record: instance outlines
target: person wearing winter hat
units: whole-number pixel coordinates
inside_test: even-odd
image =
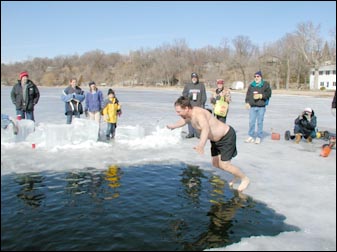
[[[84,91],[77,85],[77,79],[75,78],[71,78],[69,82],[69,86],[63,90],[61,97],[62,101],[66,102],[65,103],[65,107],[66,123],[71,125],[73,116],[77,117],[75,118],[80,118],[80,115],[83,114],[83,107],[82,102],[84,101],[85,97]]]
[[[106,136],[106,140],[114,139],[116,131],[117,126],[117,122],[118,116],[121,116],[122,111],[118,99],[116,98],[114,90],[110,88],[108,91],[108,99],[105,100],[104,104],[105,104],[102,111],[103,117],[107,124]]]
[[[95,82],[90,80],[89,85],[89,92],[86,93],[85,100],[85,114],[90,120],[94,120],[98,123],[100,123],[101,117],[101,112],[103,108],[103,104],[104,100],[103,97],[103,93],[97,87]]]
[[[302,137],[308,141],[306,142],[312,142],[312,139],[316,137],[317,118],[312,108],[308,107],[307,106],[295,120],[294,123],[295,123],[294,127],[295,141],[297,144],[301,141]]]
[[[249,111],[249,128],[248,133],[249,137],[244,141],[247,143],[251,143],[260,144],[263,137],[263,130],[264,116],[266,111],[266,107],[268,104],[271,97],[272,91],[269,83],[262,78],[262,73],[260,70],[254,73],[254,81],[250,83],[250,84],[247,90],[245,99],[246,107]],[[255,130],[257,123],[257,133]]]
[[[226,120],[228,112],[229,104],[231,101],[231,94],[229,89],[224,87],[224,80],[219,78],[216,82],[217,87],[215,91],[214,91],[211,100],[210,98],[211,105],[212,103],[214,108],[213,110],[214,116],[221,121],[225,123],[226,123]]]
[[[24,71],[19,74],[19,79],[13,87],[11,91],[11,99],[15,107],[16,111],[16,115],[21,115],[21,119],[27,119],[35,121],[34,112],[34,107],[38,102],[40,97],[40,93],[38,88],[28,77],[28,72]]]
[[[205,108],[205,104],[207,100],[207,98],[206,89],[204,83],[200,83],[198,74],[192,71],[191,76],[191,83],[187,83],[184,87],[182,94],[184,96],[190,99],[191,103],[192,106],[196,106],[198,107]],[[185,138],[190,138],[197,137],[199,138],[200,133],[195,130],[192,126],[191,123],[188,123],[188,133]]]

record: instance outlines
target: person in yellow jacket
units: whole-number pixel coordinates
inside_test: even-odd
[[[104,103],[102,112],[103,116],[105,122],[107,122],[106,139],[107,140],[113,139],[115,136],[115,134],[117,126],[117,120],[118,116],[120,116],[122,112],[121,109],[121,105],[120,105],[118,100],[115,96],[115,94],[114,90],[110,89],[108,91],[108,97],[105,101]]]

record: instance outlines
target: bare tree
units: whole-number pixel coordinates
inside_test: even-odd
[[[314,68],[314,89],[318,89],[318,71],[321,64],[321,60],[322,40],[319,35],[320,29],[320,25],[315,27],[311,21],[306,23],[301,23],[299,24],[295,33],[296,39],[295,47],[298,51],[304,58],[310,68]],[[306,72],[309,73],[310,69]]]
[[[232,40],[235,49],[234,54],[232,61],[233,66],[237,67],[241,72],[243,79],[245,87],[246,87],[247,83],[246,76],[246,69],[249,64],[252,57],[257,48],[250,40],[247,36],[237,36],[236,38]]]

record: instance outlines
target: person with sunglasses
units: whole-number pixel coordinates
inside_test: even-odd
[[[264,116],[266,111],[266,107],[268,104],[271,97],[272,91],[269,83],[262,79],[262,71],[257,71],[254,75],[254,81],[250,83],[250,84],[247,90],[245,99],[246,107],[249,111],[249,128],[248,133],[249,137],[244,141],[247,143],[251,143],[260,144],[263,137],[263,130]],[[256,127],[257,123],[257,132],[255,131]]]

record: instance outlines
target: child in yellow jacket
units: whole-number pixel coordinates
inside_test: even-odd
[[[111,89],[109,89],[108,92],[108,98],[104,103],[103,109],[102,112],[104,120],[105,121],[107,122],[107,126],[106,137],[107,140],[113,139],[115,136],[116,129],[117,125],[117,116],[121,116],[121,105],[120,105],[118,100],[115,96],[115,92]]]

